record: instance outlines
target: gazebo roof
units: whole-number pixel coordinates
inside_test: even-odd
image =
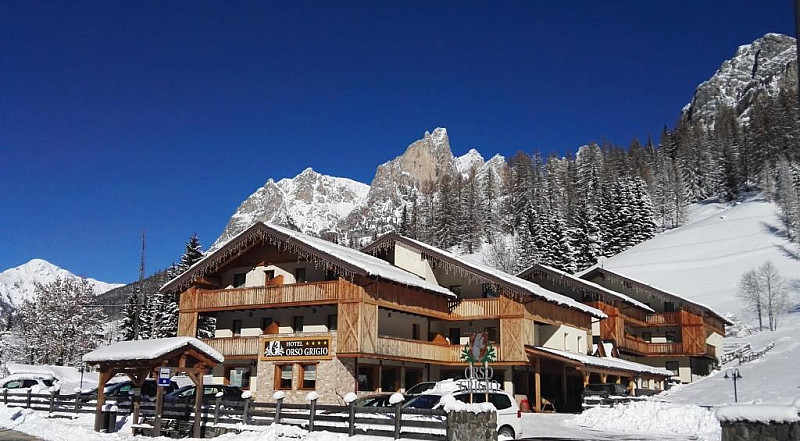
[[[88,363],[116,363],[125,362],[152,363],[162,359],[169,358],[188,349],[192,349],[198,354],[218,363],[222,363],[224,359],[223,355],[208,345],[193,337],[172,337],[166,338],[147,340],[121,341],[107,346],[101,347],[84,355],[82,360]]]

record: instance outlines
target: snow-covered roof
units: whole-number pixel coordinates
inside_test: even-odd
[[[601,273],[610,274],[629,282],[648,289],[652,292],[654,292],[666,297],[670,297],[676,300],[693,306],[703,311],[713,315],[727,325],[732,325],[733,323],[706,305],[703,304],[654,286],[646,282],[638,280],[611,270],[602,267],[598,264],[583,271],[576,273],[576,276],[583,278],[589,276],[593,273]]]
[[[182,281],[190,280],[205,266],[221,256],[226,256],[226,248],[230,245],[245,238],[257,230],[272,234],[285,243],[299,248],[306,252],[327,260],[347,271],[367,277],[375,277],[408,286],[426,290],[451,297],[453,293],[444,287],[428,282],[422,278],[375,257],[347,247],[314,237],[280,226],[258,222],[246,230],[238,234],[196,263],[183,274],[168,282],[163,286],[162,290],[172,289]]]
[[[582,279],[573,275],[549,266],[541,264],[534,264],[534,265],[520,273],[517,277],[523,277],[534,270],[539,269],[556,275],[571,282],[578,284],[601,293],[628,303],[650,312],[655,312],[651,307],[622,293],[612,290],[590,281]]]
[[[155,360],[162,356],[186,346],[191,346],[199,352],[220,363],[224,362],[224,356],[212,347],[193,337],[172,337],[159,339],[145,340],[121,341],[102,347],[90,352],[83,356],[83,362],[94,363],[116,361],[136,360],[140,361]]]
[[[450,262],[476,275],[513,288],[520,292],[587,313],[597,318],[607,318],[606,314],[595,308],[583,304],[563,295],[548,290],[534,283],[506,273],[497,269],[462,258],[451,253],[413,239],[394,233],[390,233],[367,246],[365,250],[376,248],[383,240],[393,240],[402,242],[428,254]]]
[[[566,351],[550,348],[537,346],[535,349],[555,355],[564,358],[579,362],[586,365],[610,369],[628,371],[667,377],[671,377],[675,374],[668,370],[613,357],[598,357]]]
[[[716,416],[719,421],[727,422],[744,421],[765,423],[766,424],[772,422],[784,423],[800,421],[799,409],[792,405],[774,405],[752,404],[739,404],[721,407],[716,410]]]

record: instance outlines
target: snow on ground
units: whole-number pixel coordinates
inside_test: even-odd
[[[603,267],[708,306],[721,314],[732,313],[741,316],[742,310],[741,301],[735,296],[742,274],[770,260],[794,288],[794,300],[798,301],[797,291],[800,286],[800,248],[779,235],[780,227],[777,206],[760,196],[756,196],[741,203],[730,205],[715,203],[693,204],[689,222],[683,226],[663,233],[626,251],[604,261]]]
[[[47,418],[47,413],[42,411],[33,411],[28,409],[12,408],[0,405],[0,428],[11,429],[50,441],[166,441],[172,438],[158,437],[133,436],[131,432],[130,421],[128,417],[119,420],[118,425],[119,431],[111,434],[93,432],[94,414],[84,414],[76,419],[66,418]],[[322,431],[318,432],[309,432],[294,426],[279,425],[259,426],[260,431],[254,432],[244,432],[240,434],[227,434],[213,439],[221,441],[321,441],[386,441],[392,438],[363,435],[358,435],[351,438],[344,434],[334,433]],[[188,441],[199,439],[193,438],[183,438]]]

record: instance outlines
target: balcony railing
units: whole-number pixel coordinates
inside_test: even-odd
[[[393,356],[403,358],[426,360],[431,360],[443,362],[456,362],[460,361],[461,346],[457,345],[440,345],[428,342],[390,337],[379,337],[377,346],[376,353],[380,355]],[[496,347],[499,355],[499,347]]]
[[[672,325],[680,325],[681,321],[681,315],[679,310],[674,312],[667,312],[647,315],[646,320],[649,325],[669,326]]]
[[[620,349],[629,350],[644,355],[684,355],[683,343],[678,342],[653,343],[627,335],[626,335],[620,345]]]
[[[211,290],[199,290],[195,292],[186,292],[181,295],[180,310],[212,311],[264,307],[273,307],[277,305],[298,304],[315,304],[334,303],[341,299],[360,297],[363,289],[358,286],[340,279],[331,281],[268,286]]]
[[[218,351],[224,356],[244,356],[257,355],[259,350],[258,345],[260,337],[258,336],[253,336],[251,337],[237,337],[215,338],[203,339],[202,341]]]
[[[482,298],[480,299],[468,299],[462,300],[451,312],[450,317],[467,318],[481,318],[496,317],[500,316],[501,307],[500,298]]]

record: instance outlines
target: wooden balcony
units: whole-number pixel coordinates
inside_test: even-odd
[[[674,312],[667,312],[647,315],[646,320],[647,324],[651,326],[679,326],[681,323],[681,311],[676,311]]]
[[[345,280],[340,280],[307,283],[213,290],[198,290],[185,292],[181,295],[180,304],[180,311],[185,312],[195,311],[199,312],[280,307],[298,305],[315,305],[336,303],[341,300],[361,298],[363,292],[362,288]]]
[[[447,363],[454,363],[460,361],[460,354],[462,347],[458,345],[440,345],[429,342],[381,336],[377,340],[376,354],[414,360],[435,361]],[[496,347],[499,355],[499,345]]]
[[[257,356],[260,336],[249,336],[247,337],[238,337],[216,338],[202,339],[202,341],[218,351],[224,356]]]
[[[674,342],[658,343],[648,342],[642,339],[636,338],[630,335],[626,335],[624,339],[620,343],[619,348],[625,350],[648,356],[659,356],[674,355],[676,356],[691,355],[695,354],[686,354],[684,351],[683,343],[679,342]]]
[[[501,302],[499,298],[483,298],[479,299],[467,299],[463,300],[451,311],[450,316],[454,318],[463,319],[481,319],[499,317],[501,314]]]

